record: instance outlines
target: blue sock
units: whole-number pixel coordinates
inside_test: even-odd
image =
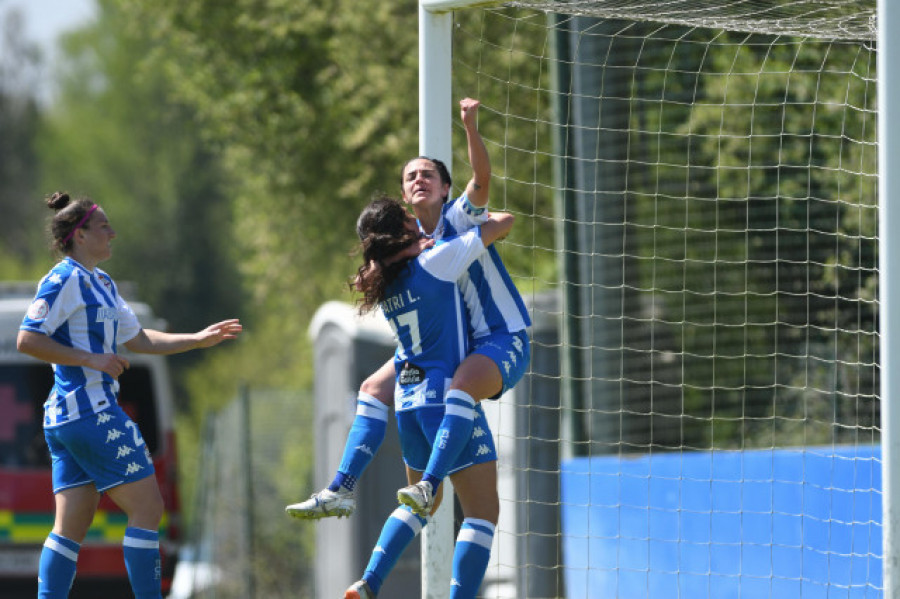
[[[389,408],[375,397],[359,391],[357,402],[357,411],[346,442],[342,459],[337,475],[328,488],[333,491],[337,491],[340,486],[352,491],[357,480],[369,464],[385,438]]]
[[[159,548],[159,532],[133,527],[126,527],[123,545],[124,559],[130,582],[136,599],[161,599],[161,562]]]
[[[475,401],[470,395],[463,391],[452,388],[445,396],[445,413],[435,439],[430,458],[422,479],[430,482],[435,491],[456,461],[463,449],[470,441],[474,425],[475,411]]]
[[[77,559],[81,545],[51,531],[44,543],[39,561],[38,594],[38,599],[66,599],[75,577]]]
[[[455,547],[452,574],[450,599],[475,599],[484,577],[489,561],[495,526],[489,521],[467,517],[462,523]]]
[[[363,579],[377,596],[385,579],[395,565],[404,550],[427,523],[426,519],[412,513],[408,506],[401,506],[394,511],[386,521],[366,569]]]

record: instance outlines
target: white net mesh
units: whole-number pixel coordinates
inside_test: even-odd
[[[493,161],[492,207],[517,213],[517,225],[503,249],[504,260],[536,312],[535,356],[529,378],[491,414],[501,443],[502,519],[484,596],[559,597],[872,597],[881,592],[881,558],[877,302],[877,206],[874,2],[640,2],[575,0],[464,10],[454,14],[453,96],[481,98],[480,126]],[[459,129],[453,148],[465,148]]]
[[[626,0],[558,0],[554,2],[522,0],[506,3],[510,6],[612,19],[643,21],[746,32],[860,40],[874,40],[876,31],[876,6],[872,0],[795,0],[788,2],[773,0],[734,0],[726,2],[719,0],[652,0],[648,1]]]

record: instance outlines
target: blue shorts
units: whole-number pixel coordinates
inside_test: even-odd
[[[444,405],[428,405],[415,409],[396,412],[402,454],[406,465],[413,470],[424,472],[430,457],[435,437],[444,415]],[[497,453],[493,437],[480,404],[475,407],[476,412],[472,437],[448,472],[451,474],[477,464],[497,460]]]
[[[503,381],[502,390],[496,395],[487,399],[497,399],[505,392],[514,387],[524,375],[530,362],[530,340],[525,330],[514,333],[494,333],[474,340],[474,348],[471,353],[484,355],[496,363],[500,370]]]
[[[72,422],[43,430],[49,448],[52,466],[52,480],[54,493],[70,488],[93,483],[100,493],[119,485],[143,479],[155,472],[150,454],[137,426],[118,405],[113,405],[102,412],[82,417]]]

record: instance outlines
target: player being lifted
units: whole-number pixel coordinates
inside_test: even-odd
[[[464,274],[458,282],[470,315],[471,352],[455,372],[447,393],[449,403],[462,406],[461,412],[469,413],[479,400],[498,397],[521,379],[530,359],[530,343],[525,329],[531,324],[526,308],[495,248],[491,247]],[[452,179],[442,161],[425,157],[412,158],[401,170],[402,198],[412,208],[423,234],[437,240],[465,231],[486,219],[491,172],[489,156],[477,127],[478,101],[467,97],[460,102],[461,116],[466,132],[469,159],[473,172],[463,195],[448,202]],[[355,484],[383,440],[390,406],[394,396],[395,364],[392,358],[362,383],[358,396],[356,416],[349,434],[340,466],[332,483],[303,502],[287,506],[286,511],[296,518],[315,519],[332,516],[349,516],[355,508]],[[436,447],[422,482],[415,490],[409,487],[400,491],[404,503],[410,502],[421,512],[428,511],[447,464],[472,432],[471,418],[451,418],[447,425],[447,447]],[[496,471],[483,483],[496,489]]]
[[[362,292],[361,311],[368,311],[379,305],[397,335],[396,360],[398,364],[395,406],[399,434],[408,480],[414,489],[431,461],[440,435],[448,431],[447,420],[457,418],[472,420],[482,435],[467,435],[460,450],[444,470],[454,483],[465,517],[454,551],[452,598],[475,598],[488,564],[496,519],[490,519],[497,488],[481,485],[488,472],[496,472],[496,451],[490,430],[480,405],[475,406],[471,417],[455,403],[445,403],[444,392],[452,374],[466,355],[468,325],[457,281],[473,261],[486,251],[486,247],[509,231],[513,220],[511,214],[495,213],[483,224],[428,248],[415,220],[397,200],[383,199],[370,203],[361,214],[357,227],[365,259],[356,279],[357,289]],[[345,599],[374,599],[401,554],[429,519],[413,504],[399,506],[387,519],[362,578],[346,591]]]

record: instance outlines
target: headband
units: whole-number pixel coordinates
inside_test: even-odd
[[[61,243],[64,247],[74,235],[77,230],[82,227],[88,220],[94,211],[98,208],[98,204],[93,204],[82,218],[67,235],[62,241]]]

